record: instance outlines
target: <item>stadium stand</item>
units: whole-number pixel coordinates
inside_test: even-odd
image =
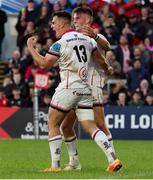
[[[27,90],[24,95],[21,89],[21,98],[27,97],[23,106],[31,106],[30,96],[32,95],[33,81],[33,73],[38,72],[43,73],[43,70],[33,64],[32,58],[28,50],[25,45],[26,40],[29,34],[33,33],[37,33],[39,37],[37,47],[37,49],[43,56],[51,45],[56,39],[53,31],[51,30],[49,25],[52,13],[58,10],[66,10],[70,12],[77,6],[88,6],[92,8],[94,13],[94,21],[92,27],[95,28],[108,39],[112,47],[112,54],[107,55],[111,60],[116,71],[114,76],[108,80],[108,84],[103,88],[109,92],[109,97],[107,105],[119,105],[111,100],[115,97],[113,101],[117,100],[119,94],[122,92],[126,93],[126,105],[133,105],[133,103],[129,103],[133,97],[134,92],[138,92],[142,97],[143,105],[153,105],[153,94],[151,90],[153,86],[152,78],[153,76],[153,4],[151,1],[131,0],[127,1],[121,0],[112,1],[112,3],[108,3],[108,1],[100,0],[85,1],[85,0],[76,1],[66,0],[58,0],[54,3],[46,0],[38,1],[28,0],[27,3],[23,0],[24,4],[20,1],[15,4],[13,11],[18,14],[18,20],[16,26],[15,26],[18,33],[17,40],[17,46],[19,51],[12,52],[12,57],[7,57],[4,64],[4,62],[0,60],[0,82],[4,88],[4,95],[10,100],[13,96],[10,87],[17,88],[13,87],[14,83],[14,79],[13,78],[14,74],[21,74],[21,80],[24,87],[26,86]],[[41,106],[47,106],[43,99],[48,98],[48,95],[52,96],[60,80],[58,65],[56,65],[48,71],[49,77],[49,88],[44,91],[40,90],[40,102]],[[143,79],[147,80],[148,86],[147,93],[143,94],[141,90],[140,84]],[[124,88],[117,90],[118,86],[118,83],[121,78],[124,83]],[[7,5],[13,1],[4,1],[2,8],[8,12]],[[18,83],[18,88],[22,88]],[[147,102],[151,99],[151,103]],[[10,102],[7,106],[11,106]]]

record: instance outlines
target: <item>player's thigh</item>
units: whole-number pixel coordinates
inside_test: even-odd
[[[52,98],[50,105],[52,108],[63,111],[64,112],[68,112],[75,106],[77,101],[78,101],[79,97],[74,94],[74,91],[76,90],[72,89],[67,89],[61,88],[57,88]]]
[[[76,115],[74,110],[71,110],[65,117],[61,125],[61,129],[63,130],[67,129],[71,129],[69,130],[73,129],[76,119]]]
[[[93,105],[93,98],[91,93],[91,89],[85,89],[83,90],[82,91],[82,96],[75,111],[76,113],[76,115],[78,119],[78,121],[90,120],[92,121],[94,120]]]
[[[61,124],[65,117],[67,113],[65,112],[60,111],[56,109],[50,107],[48,113],[48,121],[49,121],[51,125],[55,126],[59,126]]]
[[[104,124],[105,123],[105,119],[104,108],[102,105],[98,105],[93,107],[94,112],[94,116],[96,124]]]

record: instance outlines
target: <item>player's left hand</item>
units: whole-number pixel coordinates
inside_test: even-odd
[[[34,47],[36,45],[37,41],[37,37],[35,36],[30,36],[32,37],[28,38],[27,43],[28,47]]]
[[[113,76],[114,71],[112,66],[108,66],[107,71],[106,70],[107,75],[111,76],[112,74]]]
[[[83,27],[77,30],[79,32],[83,34],[92,38],[93,38],[97,35],[96,34],[92,28],[86,25],[83,26]]]

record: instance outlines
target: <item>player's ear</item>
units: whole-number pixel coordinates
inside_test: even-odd
[[[93,17],[92,17],[88,15],[86,17],[86,24],[91,24],[93,20]]]
[[[64,20],[61,24],[62,29],[65,25],[65,21]]]

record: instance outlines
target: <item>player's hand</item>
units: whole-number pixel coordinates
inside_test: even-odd
[[[27,43],[28,47],[34,47],[36,45],[37,41],[37,37],[35,36],[30,36],[32,37],[28,38]]]
[[[83,34],[92,38],[93,38],[97,35],[96,34],[92,28],[86,25],[81,28],[77,30],[79,32]]]
[[[113,76],[114,71],[112,67],[113,66],[108,66],[107,71],[106,70],[107,75],[111,76],[112,74]]]

